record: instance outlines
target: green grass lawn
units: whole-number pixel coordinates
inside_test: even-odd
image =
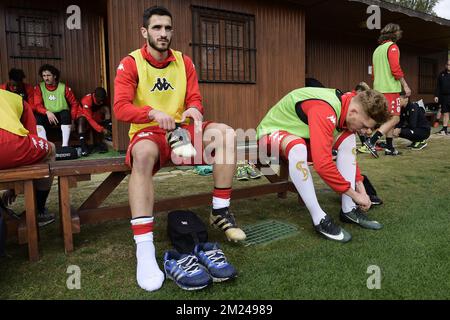
[[[168,279],[161,290],[151,293],[140,290],[135,280],[135,249],[129,221],[115,221],[92,226],[82,226],[81,234],[74,236],[75,251],[67,257],[63,252],[63,241],[60,235],[58,222],[41,229],[41,260],[37,263],[27,262],[27,247],[12,242],[8,243],[8,258],[0,260],[0,299],[213,299],[217,300],[246,299],[450,299],[449,215],[450,211],[449,175],[450,171],[450,138],[433,136],[425,150],[413,151],[406,149],[406,141],[396,142],[404,155],[397,157],[383,156],[376,160],[367,155],[358,156],[364,174],[369,176],[385,204],[370,211],[370,216],[384,224],[384,229],[377,231],[364,230],[356,226],[345,226],[354,238],[346,245],[323,239],[314,232],[307,210],[298,205],[296,194],[290,194],[288,199],[282,200],[273,195],[233,202],[233,209],[241,226],[271,219],[287,222],[298,227],[299,234],[264,245],[246,247],[226,242],[221,232],[209,229],[209,240],[220,242],[226,255],[239,271],[239,277],[231,282],[218,284],[199,292],[182,291]],[[157,198],[211,191],[212,177],[201,177],[188,172],[172,178],[157,176]],[[341,200],[315,174],[315,181],[321,206],[337,221]],[[163,252],[171,247],[166,231],[166,214],[157,214],[156,218],[155,239],[158,260],[161,267]],[[73,205],[79,205],[87,192],[95,188],[105,176],[94,176],[93,181],[80,183],[78,189],[72,191]],[[81,290],[67,290],[67,267],[74,264],[81,268]],[[366,285],[369,275],[367,270],[373,264],[382,270],[381,290],[369,290]],[[108,204],[127,202],[127,180],[107,200]],[[50,194],[49,209],[55,213],[58,207],[56,188]],[[207,223],[210,207],[192,208]],[[265,182],[265,180],[234,183],[236,188]],[[14,207],[17,212],[22,208],[23,201],[21,197]]]

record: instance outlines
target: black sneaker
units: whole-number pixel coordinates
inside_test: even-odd
[[[390,149],[385,149],[385,155],[393,156],[397,156],[402,154],[401,152],[394,148]]]
[[[243,230],[240,229],[237,225],[233,214],[229,211],[229,207],[217,210],[213,210],[210,215],[210,225],[217,229],[219,229],[225,232],[225,234],[229,241],[237,242],[238,241],[242,241],[246,239],[246,235]]]
[[[320,223],[314,227],[317,232],[326,238],[332,240],[340,242],[345,243],[351,240],[351,235],[346,231],[342,228],[334,223],[331,218],[327,215],[324,219],[322,219]]]
[[[356,224],[364,228],[374,230],[378,230],[382,228],[383,226],[382,224],[376,221],[373,221],[368,218],[366,214],[363,213],[359,207],[357,207],[352,210],[352,211],[345,213],[341,210],[340,215],[340,220],[343,222]]]
[[[48,225],[54,222],[55,220],[55,215],[53,214],[48,213],[48,209],[46,207],[45,210],[42,212],[38,212],[37,216],[38,226],[41,227]]]
[[[371,201],[372,205],[379,205],[383,204],[383,201],[376,195],[370,195],[369,197]]]
[[[428,140],[422,140],[424,141],[416,142],[414,145],[411,149],[414,150],[421,150],[428,146],[427,141]]]
[[[364,145],[366,146],[368,150],[374,158],[379,158],[378,151],[377,153],[376,146],[369,140],[371,139],[368,139],[364,141]]]
[[[83,157],[87,157],[89,154],[89,149],[87,145],[86,144],[82,144],[81,147],[81,154]]]

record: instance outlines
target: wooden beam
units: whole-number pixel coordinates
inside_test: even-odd
[[[90,209],[85,209],[78,212],[81,224],[94,224],[112,220],[131,218],[131,211],[128,205],[124,205],[118,206],[104,208]],[[182,197],[159,200],[155,202],[154,208],[154,212],[158,213],[178,209],[184,209],[211,204],[212,193],[203,193],[200,194]],[[233,190],[233,199],[235,200],[261,196],[266,194],[277,193],[283,193],[289,191],[295,191],[295,188],[291,182],[284,181],[286,182],[279,182],[247,188]]]
[[[0,171],[0,183],[7,182],[21,181],[25,180],[34,179],[49,178],[50,174],[49,164],[36,164],[38,165],[25,166],[17,168],[9,169]]]
[[[92,224],[96,224],[113,220],[126,219],[131,219],[131,208],[127,205],[123,205],[121,206],[112,206],[103,208],[80,210],[78,213],[80,220],[81,225]]]
[[[74,189],[78,187],[78,182],[86,181],[90,181],[91,180],[91,176],[90,174],[87,174],[83,175],[69,176],[69,187],[72,189]]]
[[[8,190],[12,189],[15,191],[16,195],[23,194],[24,194],[24,186],[23,181],[15,181],[13,182],[0,182],[0,190]]]
[[[51,163],[50,168],[52,175],[59,176],[79,176],[84,175],[99,174],[109,172],[127,172],[131,170],[125,163],[125,157],[116,157],[118,158],[113,158],[90,160],[81,160],[63,161]]]

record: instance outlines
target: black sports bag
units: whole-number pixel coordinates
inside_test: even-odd
[[[168,235],[175,249],[180,253],[192,253],[196,244],[206,242],[208,241],[208,236],[206,227],[204,223],[194,212],[185,210],[179,210],[168,213],[168,223],[167,227]]]
[[[79,158],[78,152],[76,148],[70,147],[62,147],[60,148],[56,148],[56,161],[67,160],[74,160]]]

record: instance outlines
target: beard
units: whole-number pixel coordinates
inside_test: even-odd
[[[166,46],[162,47],[158,47],[158,43],[152,39],[150,37],[147,42],[149,46],[155,50],[161,53],[163,53],[169,50],[171,44],[171,40],[168,40],[168,42]]]

